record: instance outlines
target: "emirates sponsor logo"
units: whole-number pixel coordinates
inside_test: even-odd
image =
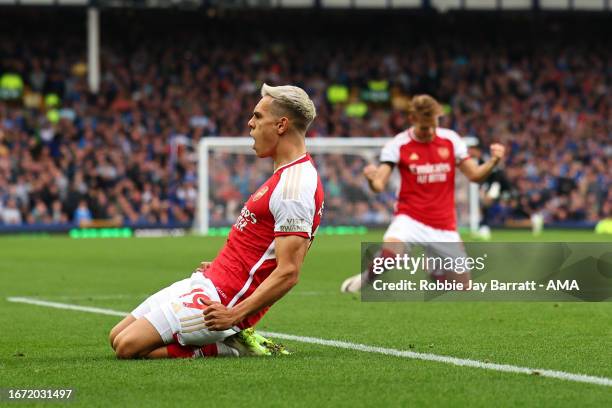
[[[258,200],[266,194],[269,188],[268,186],[265,186],[258,191],[257,191],[253,197],[252,201],[254,202]]]
[[[422,184],[435,183],[439,183],[446,182],[448,178],[447,175],[452,170],[449,163],[440,163],[432,164],[428,163],[423,165],[412,164],[408,167],[412,173],[416,175],[417,183]]]
[[[427,163],[426,164],[420,165],[413,164],[409,166],[411,172],[419,175],[437,173],[446,173],[451,171],[451,166],[447,163],[437,163],[433,164]]]

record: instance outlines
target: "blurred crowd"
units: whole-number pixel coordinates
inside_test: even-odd
[[[381,194],[372,194],[365,179],[360,174],[370,158],[358,149],[346,148],[343,152],[323,153],[318,150],[311,153],[325,188],[325,218],[339,225],[378,225],[391,221],[393,214],[395,192],[399,179],[391,180],[392,187],[386,192]],[[220,186],[211,191],[210,202],[210,225],[226,225],[235,221],[236,216],[244,202],[269,176],[272,171],[271,161],[257,160],[253,155],[237,154],[221,149],[211,152],[210,168],[215,170],[212,176],[211,185]]]
[[[109,225],[190,223],[194,220],[197,197],[196,146],[204,136],[248,136],[247,120],[259,97],[260,84],[298,84],[308,91],[317,106],[317,117],[308,133],[308,137],[390,137],[409,126],[404,108],[410,94],[429,93],[443,103],[446,113],[442,125],[479,139],[482,149],[474,154],[486,157],[488,145],[495,141],[507,144],[510,154],[503,168],[502,192],[487,205],[487,219],[500,225],[541,213],[547,221],[595,221],[612,214],[612,67],[611,36],[590,36],[588,27],[581,32],[568,23],[532,24],[532,32],[516,34],[511,22],[489,22],[489,37],[465,29],[466,22],[440,17],[406,27],[403,20],[394,20],[374,35],[340,18],[329,32],[311,32],[308,18],[287,19],[281,29],[262,18],[211,19],[205,24],[183,22],[181,27],[169,17],[159,17],[153,21],[115,20],[102,26],[101,82],[98,94],[88,92],[85,38],[80,19],[50,32],[46,25],[0,37],[0,224],[104,223]],[[391,218],[393,192],[374,197],[359,174],[367,159],[358,155],[322,154],[316,156],[326,191],[326,223],[383,223]],[[255,164],[249,156],[217,152],[211,161],[211,220],[218,225],[232,223],[243,200],[270,174],[270,163]]]

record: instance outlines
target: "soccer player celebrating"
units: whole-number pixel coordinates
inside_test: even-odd
[[[210,264],[204,263],[188,278],[180,281],[152,295],[111,330],[110,340],[118,358],[162,358],[257,354],[270,354],[269,350],[273,344],[249,329],[261,319],[270,306],[286,294],[297,282],[302,263],[320,221],[323,205],[323,189],[313,162],[305,148],[305,133],[316,115],[315,106],[303,89],[292,86],[273,87],[264,84],[261,91],[262,98],[256,106],[248,123],[254,142],[253,149],[258,157],[272,157],[274,164],[274,173],[245,203],[224,247]]]
[[[471,182],[483,182],[504,156],[505,150],[503,145],[495,143],[490,146],[491,159],[480,165],[468,156],[467,147],[458,134],[452,130],[438,127],[439,118],[442,114],[442,108],[434,98],[428,95],[416,95],[411,101],[409,109],[409,119],[413,126],[397,135],[383,147],[380,157],[380,166],[371,165],[365,167],[363,172],[372,191],[381,192],[385,190],[393,170],[397,166],[401,177],[401,181],[394,219],[384,234],[384,242],[389,244],[382,247],[383,256],[394,257],[398,250],[398,243],[430,243],[426,249],[429,253],[433,252],[439,256],[462,256],[463,249],[460,237],[457,231],[454,197],[455,185],[455,165]],[[346,279],[341,286],[342,292],[358,292],[363,284],[372,280],[373,274],[369,269],[362,273]],[[470,273],[459,274],[452,271],[428,271],[434,278],[468,282]],[[456,243],[450,245],[441,243]]]

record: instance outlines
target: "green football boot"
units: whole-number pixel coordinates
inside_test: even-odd
[[[287,355],[291,354],[283,345],[274,342],[255,332],[254,328],[249,328],[229,337],[223,341],[225,344],[237,350],[240,356],[270,356]]]
[[[247,329],[237,333],[225,339],[224,343],[228,346],[236,349],[241,357],[248,356],[271,356],[272,352],[266,347],[258,342],[256,337],[254,335],[254,329]]]
[[[256,341],[261,345],[265,347],[270,351],[272,356],[283,355],[289,355],[293,353],[286,349],[284,345],[272,341],[257,333],[254,329],[251,328],[246,330],[252,330],[251,335],[255,337]]]

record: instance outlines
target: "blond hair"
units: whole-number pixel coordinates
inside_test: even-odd
[[[443,110],[441,105],[434,98],[429,95],[424,94],[422,95],[416,95],[413,97],[408,105],[408,111],[409,115],[414,115],[417,121],[429,123],[437,122],[438,118],[443,115]]]
[[[293,125],[301,131],[305,131],[310,125],[316,116],[316,109],[313,102],[305,91],[299,87],[287,85],[281,86],[270,86],[264,83],[261,89],[261,97],[270,96],[273,100],[273,106],[277,108],[275,113],[279,115],[288,115],[292,119]]]

